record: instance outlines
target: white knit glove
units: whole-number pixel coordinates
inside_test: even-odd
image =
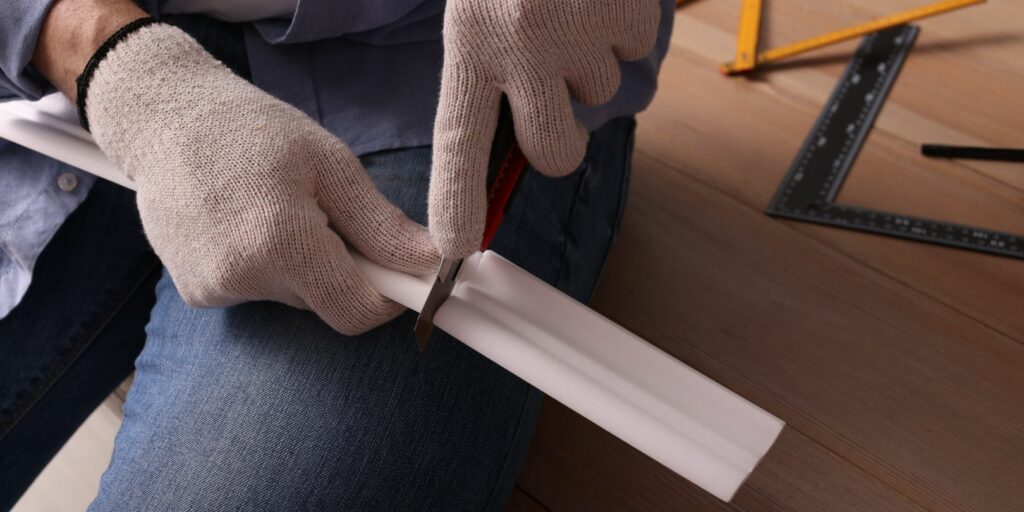
[[[620,60],[637,60],[649,54],[656,40],[660,15],[659,0],[448,0],[444,20],[444,63],[439,106],[434,131],[433,168],[429,199],[430,231],[444,256],[463,257],[476,250],[482,238],[486,208],[486,169],[502,92],[509,98],[519,144],[532,166],[542,173],[555,176],[571,173],[583,161],[589,133],[574,117],[569,97],[591,106],[609,101],[620,86]]]
[[[85,109],[97,145],[137,184],[139,208],[146,233],[186,302],[200,307],[221,307],[251,300],[272,300],[313,311],[340,333],[353,334],[368,330],[398,315],[402,308],[379,294],[358,272],[343,239],[368,258],[396,270],[423,275],[435,271],[439,258],[427,230],[411,221],[379,193],[358,160],[344,144],[303,113],[256,88],[234,74],[180,29],[157,23],[129,35],[99,63],[88,89]]]

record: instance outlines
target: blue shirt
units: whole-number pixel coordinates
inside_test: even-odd
[[[431,143],[443,54],[441,40],[444,0],[301,0],[292,18],[263,20],[247,25],[245,39],[253,81],[266,91],[304,111],[348,144],[356,154]],[[16,305],[27,288],[37,256],[68,215],[85,199],[93,180],[90,175],[0,139],[0,319]],[[30,65],[41,26],[52,0],[6,0],[0,20],[0,98],[37,99],[53,89]],[[610,103],[596,107],[575,106],[577,115],[590,130],[615,117],[635,114],[647,106],[655,93],[657,72],[669,44],[675,0],[661,0],[662,20],[656,49],[646,59],[622,64],[622,86]],[[139,0],[144,8],[157,16],[160,12],[161,0]]]

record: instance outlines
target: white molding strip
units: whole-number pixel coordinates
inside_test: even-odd
[[[729,501],[777,438],[784,422],[543,282],[492,252],[475,254],[465,262],[452,296],[436,313],[435,324],[475,350],[722,500]],[[78,127],[73,108],[49,97],[41,106],[25,102],[0,103],[0,136],[120,184],[132,186]],[[412,309],[419,310],[429,290],[430,280],[388,270],[359,257],[359,267],[381,293]],[[415,345],[410,331],[410,348]]]

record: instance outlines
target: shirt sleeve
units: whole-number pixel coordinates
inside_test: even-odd
[[[256,27],[262,37],[271,44],[302,43],[345,36],[354,39],[361,39],[372,44],[396,44],[429,38],[436,39],[441,38],[435,22],[444,9],[444,0],[392,0],[388,1],[374,0],[299,0],[295,13],[290,20],[264,20],[255,23]]]
[[[3,14],[0,18],[0,99],[16,97],[34,100],[53,90],[50,85],[30,64],[43,22],[54,0],[3,0]]]

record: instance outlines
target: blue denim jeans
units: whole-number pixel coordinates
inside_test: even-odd
[[[144,337],[145,347],[135,363],[136,373],[114,455],[92,510],[158,511],[175,510],[496,510],[507,502],[531,436],[541,397],[540,392],[443,333],[436,333],[427,353],[418,352],[412,333],[415,315],[411,313],[361,336],[347,337],[334,332],[310,313],[265,301],[221,309],[195,309],[183,303],[168,275],[156,282],[158,266],[141,238],[130,194],[104,182],[72,217],[44,253],[30,295],[0,326],[0,410],[5,428],[0,437],[0,501],[9,507],[89,412],[126,375]],[[619,118],[594,133],[586,161],[576,175],[556,180],[528,172],[492,248],[580,301],[587,300],[596,283],[620,217],[629,174],[633,120]],[[431,150],[425,147],[383,152],[362,159],[378,187],[413,218],[423,223]]]
[[[146,345],[135,362],[136,374],[111,462],[91,510],[157,511],[182,510],[493,510],[505,507],[527,448],[542,396],[537,390],[445,334],[437,332],[427,352],[419,353],[412,334],[415,315],[410,313],[361,336],[347,337],[334,332],[310,313],[266,301],[219,309],[194,309],[184,303],[166,274],[155,284],[155,305],[150,312],[156,275],[151,254],[141,244],[136,212],[124,208],[131,194],[100,183],[44,253],[30,297],[0,324],[0,382],[19,391],[0,395],[0,447],[0,509],[18,495],[87,414],[127,372],[143,338]],[[623,210],[632,154],[633,119],[613,120],[594,133],[580,171],[557,181],[529,171],[491,248],[574,298],[586,302],[595,286]],[[382,152],[364,157],[362,162],[382,192],[412,218],[424,223],[431,148],[421,147]],[[11,346],[19,351],[16,359],[5,355]]]
[[[415,316],[412,312],[361,336],[347,337],[334,332],[311,313],[272,303],[252,303],[224,309],[194,309],[185,304],[166,275],[156,287],[157,302],[148,325],[146,345],[136,364],[136,374],[113,458],[91,510],[496,510],[506,505],[536,421],[541,393],[447,335],[437,337],[425,353],[419,353],[412,335]],[[595,133],[586,165],[576,175],[560,180],[545,179],[535,172],[527,176],[495,242],[494,250],[581,300],[586,300],[594,287],[620,215],[627,176],[632,120],[616,120]],[[373,154],[362,160],[381,191],[415,220],[424,222],[430,148],[414,148]]]

